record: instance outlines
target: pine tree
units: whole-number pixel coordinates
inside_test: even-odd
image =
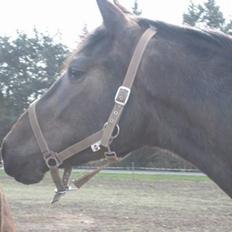
[[[225,19],[222,12],[220,10],[219,6],[217,6],[215,0],[209,0],[205,3],[203,9],[204,7],[205,12],[202,16],[202,22],[206,22],[207,25],[211,28],[217,28],[223,30],[225,22]]]
[[[139,10],[138,3],[138,1],[136,0],[134,2],[134,6],[132,8],[134,14],[138,16],[140,16],[142,14],[142,10]]]
[[[191,26],[195,26],[198,21],[199,21],[202,14],[204,10],[200,5],[196,5],[192,3],[194,2],[190,2],[189,6],[188,7],[188,12],[186,13],[184,13],[183,18],[183,22]]]
[[[230,34],[232,33],[232,21],[231,19],[228,23],[226,20],[219,6],[217,5],[215,0],[207,0],[205,3],[197,5],[195,4],[191,1],[187,11],[188,12],[183,15],[183,22],[191,26],[203,27],[207,27],[213,29],[218,29],[222,31],[223,32]]]
[[[84,24],[82,31],[82,32],[79,37],[80,37],[80,39],[81,41],[85,39],[88,34],[89,33],[87,24]]]
[[[0,36],[0,130],[0,140],[4,133],[8,130],[10,125],[23,111],[33,100],[45,92],[46,90],[54,81],[59,75],[60,68],[68,52],[68,48],[62,44],[57,42],[50,36],[46,34],[40,33],[35,29],[33,35],[29,36],[27,34],[19,32],[15,38]]]

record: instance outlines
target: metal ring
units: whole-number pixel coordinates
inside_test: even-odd
[[[113,135],[112,133],[111,139],[113,140],[117,138],[120,132],[120,128],[118,124],[117,124],[115,128],[116,129],[116,133]]]
[[[48,155],[43,154],[45,155],[44,156],[45,162],[49,169],[57,167],[55,168],[58,168],[61,164],[61,163],[57,157],[56,154],[58,154],[52,151],[49,151]]]
[[[49,157],[46,161],[47,166],[50,168],[58,167],[59,166],[58,163],[57,159],[56,159],[53,157]]]

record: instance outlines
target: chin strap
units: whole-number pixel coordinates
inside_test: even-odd
[[[61,182],[62,184],[63,182],[64,186],[60,186],[60,191],[56,189],[55,192],[55,194],[51,202],[52,204],[59,201],[65,194],[67,192],[75,190],[76,189],[71,188],[69,184],[69,179],[71,175],[72,169],[72,167],[66,167],[65,169],[64,167],[63,177],[63,181],[59,180],[56,183],[55,180],[59,175],[59,173],[54,172],[53,180],[56,186],[59,186]],[[128,157],[128,156],[125,157],[120,159],[110,158],[106,160],[105,159],[105,164],[86,174],[79,178],[80,179],[74,180],[72,182],[78,190],[79,189],[97,174],[104,169],[108,167],[113,164],[115,164],[122,161],[124,159]],[[53,175],[52,172],[51,170],[51,175]]]
[[[56,172],[60,170],[56,170],[54,173],[54,177],[51,170],[51,172],[52,178],[57,188],[62,182],[62,186],[60,186],[60,191],[58,188],[55,190],[55,194],[51,202],[52,204],[59,201],[60,200],[62,196],[64,196],[66,192],[74,190],[69,185],[69,181],[72,171],[72,167],[70,166],[64,168],[63,176],[62,180],[60,179],[55,183],[54,179],[61,175],[60,174]]]

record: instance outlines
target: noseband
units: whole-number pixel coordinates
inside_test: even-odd
[[[119,133],[119,125],[118,127],[119,120],[124,108],[128,101],[133,83],[144,53],[147,46],[149,42],[156,33],[156,30],[153,28],[148,28],[143,34],[139,40],[137,44],[132,57],[129,65],[127,71],[125,78],[121,86],[119,87],[115,96],[113,109],[107,121],[104,125],[102,129],[80,141],[67,148],[60,152],[55,152],[50,149],[41,129],[37,116],[36,109],[36,102],[32,103],[28,110],[30,124],[39,147],[44,159],[47,166],[50,170],[52,178],[57,188],[55,197],[52,202],[54,202],[61,197],[59,196],[62,195],[68,190],[68,180],[71,173],[71,167],[65,169],[64,174],[62,180],[59,174],[59,168],[62,163],[66,160],[71,157],[89,148],[91,148],[93,152],[97,152],[102,151],[106,159],[117,160],[118,158],[116,153],[110,149],[110,145]],[[116,134],[112,135],[116,129],[117,130]]]

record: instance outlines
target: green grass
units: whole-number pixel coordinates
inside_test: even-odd
[[[42,182],[38,184],[28,186],[17,183],[14,179],[9,177],[1,169],[0,174],[0,184],[3,185],[7,198],[10,203],[17,226],[17,232],[25,232],[29,231],[38,232],[45,231],[50,232],[54,231],[81,232],[110,232],[126,231],[133,232],[154,232],[173,232],[186,231],[190,232],[203,231],[216,231],[231,232],[231,214],[232,204],[230,199],[211,181],[207,177],[203,176],[161,175],[133,174],[100,173],[81,189],[67,194],[60,203],[51,206],[49,203],[53,195],[54,186],[48,173]],[[84,172],[73,172],[72,178],[78,178],[85,173]]]
[[[118,180],[122,181],[127,180],[148,181],[191,181],[199,182],[200,181],[207,181],[209,180],[208,177],[204,176],[191,176],[175,175],[157,174],[151,175],[153,174],[137,174],[129,173],[131,174],[106,173],[100,173],[96,178],[110,179],[114,180]]]
[[[191,181],[198,182],[205,181],[209,181],[209,178],[206,176],[188,175],[178,175],[178,173],[174,175],[168,174],[153,174],[155,175],[150,174],[146,174],[140,173],[142,174],[132,173],[98,173],[94,178],[98,180],[102,180],[123,181],[128,181],[132,180],[141,181],[152,181],[150,182],[159,181]],[[87,172],[79,171],[75,171],[71,174],[73,178],[77,178],[85,174]],[[0,170],[0,177],[6,177],[6,175],[3,170]]]
[[[128,190],[127,187],[130,185],[136,188],[140,186],[147,185],[155,185],[165,183],[163,184],[171,183],[169,184],[186,183],[190,184],[195,183],[201,183],[210,182],[209,178],[205,176],[191,176],[175,175],[155,174],[153,175],[149,174],[123,173],[99,173],[86,184],[78,191],[78,195],[81,196],[86,199],[88,196],[92,196],[92,192],[95,192],[95,195],[101,195],[102,189],[101,185],[108,190],[104,192],[110,193],[108,194],[111,195],[111,188],[115,191],[114,187],[116,186],[123,189],[124,193],[127,192],[129,193],[132,189]],[[53,193],[54,185],[48,172],[44,179],[38,184],[31,185],[27,186],[17,182],[12,178],[6,175],[3,170],[0,170],[0,184],[3,185],[5,191],[10,198],[16,200],[19,198],[25,199],[39,199],[47,202],[52,197]],[[83,171],[73,171],[71,179],[77,179],[87,173]],[[70,193],[71,199],[72,201],[76,196],[76,194]],[[34,195],[35,191],[38,195]]]

